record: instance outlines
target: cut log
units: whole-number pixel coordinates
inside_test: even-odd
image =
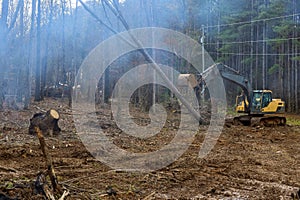
[[[30,119],[29,134],[35,134],[35,130],[34,127],[39,127],[40,130],[47,135],[51,136],[56,135],[58,135],[61,130],[58,125],[58,121],[60,117],[58,112],[56,110],[52,109],[44,113],[37,113]]]

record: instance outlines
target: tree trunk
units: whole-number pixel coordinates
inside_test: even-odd
[[[299,113],[299,106],[298,91],[298,83],[299,85],[298,80],[298,72],[299,74],[298,69],[298,65],[296,65],[295,70],[295,111]],[[298,60],[297,63],[299,63]]]
[[[30,67],[32,63],[30,62],[32,62],[31,58],[32,58],[33,45],[34,31],[35,18],[36,8],[36,0],[32,0],[32,4],[31,6],[32,8],[31,13],[31,17],[30,36],[30,40],[28,50],[29,48],[28,55],[28,59],[26,64],[25,75],[26,76],[25,81],[27,85],[25,91],[24,109],[28,109],[29,108],[31,92],[31,67]]]
[[[6,31],[7,31],[8,26],[7,23],[8,14],[9,0],[2,0],[2,6],[0,22],[0,32],[2,35],[3,36],[4,36]]]
[[[6,40],[8,29],[7,20],[8,14],[8,10],[9,0],[3,0],[2,3],[1,7],[2,7],[1,13],[0,24],[0,36],[1,40],[0,47],[0,71],[4,71],[6,67],[6,58],[5,54],[6,52],[7,38]],[[2,84],[2,78],[4,77],[0,77],[0,84]]]
[[[253,0],[251,2],[251,17],[250,38],[251,43],[250,44],[250,68],[249,73],[250,75],[249,79],[251,84],[252,84],[251,86],[253,87],[253,61],[254,45],[254,27],[252,22],[253,18],[253,5],[254,7],[253,2],[254,4]]]
[[[280,87],[281,91],[280,93],[283,98],[285,94],[284,89],[285,84],[284,83],[284,62],[282,57],[280,57],[279,62],[280,63],[279,66],[280,70],[279,75],[281,85]],[[282,44],[280,48],[279,53],[284,52],[284,45]]]
[[[266,51],[266,41],[265,43],[266,37],[266,23],[264,20],[263,25],[263,46],[262,51],[263,49],[262,55],[263,53],[262,60],[262,89],[266,89],[266,77],[265,73],[266,69],[266,55],[265,57]]]
[[[1,7],[2,7],[1,13],[0,24],[0,42],[1,40],[0,49],[0,72],[3,72],[1,73],[0,74],[0,109],[2,108],[2,104],[5,100],[5,89],[3,81],[4,77],[3,71],[4,72],[7,66],[6,54],[7,42],[6,36],[7,37],[8,26],[7,22],[8,14],[9,0],[3,0],[2,3]]]
[[[61,0],[62,14],[62,44],[61,42],[62,48],[62,66],[61,64],[62,68],[61,70],[62,71],[58,72],[62,74],[62,83],[65,84],[67,83],[66,72],[66,51],[65,53],[66,48],[65,33],[65,18],[66,4],[65,0]]]
[[[24,85],[24,76],[26,76],[24,73],[23,68],[20,68],[19,71],[18,78],[17,95],[17,102],[22,102],[23,95],[25,90]],[[19,0],[20,8],[20,29],[19,33],[20,33],[21,42],[23,43],[25,42],[24,35],[24,0]],[[26,62],[24,55],[26,48],[23,46],[22,46],[19,51],[20,61],[23,65],[23,67]]]
[[[47,77],[48,59],[49,50],[48,48],[49,44],[50,34],[52,31],[52,27],[53,9],[53,0],[51,0],[50,3],[50,8],[49,6],[50,12],[48,26],[47,34],[46,38],[45,51],[45,55],[42,61],[41,79],[41,99],[44,99],[44,91],[46,87]]]
[[[287,42],[287,48],[285,52],[287,52],[288,53],[287,58],[286,65],[287,63],[287,98],[288,96],[287,102],[288,112],[291,112],[292,111],[291,106],[291,83],[292,85],[291,77],[291,73],[290,58],[289,54],[290,50],[289,45],[289,39]]]
[[[294,78],[293,86],[294,98],[294,110],[295,112],[299,112],[298,109],[298,66],[299,62],[296,58],[293,62]],[[293,7],[294,7],[293,11],[294,17],[293,16],[294,24],[297,24],[297,20],[298,20],[295,14],[297,13],[297,0],[293,0]],[[296,40],[293,40],[293,52],[295,58],[298,54],[298,45]],[[293,38],[296,38],[297,36],[297,32],[294,28],[293,33]]]
[[[37,33],[36,50],[36,63],[35,78],[36,76],[35,82],[36,80],[35,87],[35,101],[40,101],[42,100],[41,95],[41,32],[40,28],[41,24],[41,0],[37,0]]]
[[[255,89],[258,89],[258,72],[259,58],[258,53],[259,55],[259,44],[256,43],[256,49],[255,64]],[[259,37],[259,24],[257,24],[256,31],[256,39],[260,38]]]

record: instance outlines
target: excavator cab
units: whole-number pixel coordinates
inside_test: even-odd
[[[267,90],[254,90],[251,98],[252,98],[250,108],[250,113],[253,114],[263,114],[262,112],[262,108],[266,108],[272,100],[272,92]],[[250,106],[249,105],[249,103],[245,95],[242,92],[242,94],[236,97],[236,112],[241,113],[246,113],[247,111],[246,107]]]
[[[272,100],[272,95],[271,91],[255,90],[254,90],[251,98],[252,98],[250,102],[250,111],[251,114],[262,114],[261,111],[261,109],[267,106]],[[249,112],[249,109],[246,109],[249,107],[249,103],[247,98],[242,91],[242,94],[236,97],[236,112],[241,113],[247,113],[248,110]]]
[[[259,115],[267,114],[278,113],[284,112],[285,102],[280,99],[273,99],[272,96],[272,91],[270,90],[253,90],[252,96],[249,98],[251,98],[250,109],[250,114]],[[244,113],[247,112],[246,106],[247,108],[249,105],[249,103],[245,95],[243,94],[242,94],[236,97],[236,112],[240,113]]]
[[[269,90],[254,90],[253,93],[252,98],[252,102],[251,109],[250,109],[252,114],[263,114],[262,112],[264,108],[268,107],[269,103],[272,102],[272,92]]]
[[[252,114],[266,114],[279,113],[284,112],[285,102],[280,99],[273,99],[272,96],[272,91],[270,90],[254,90],[253,93],[252,101],[252,105],[251,110],[250,108]]]

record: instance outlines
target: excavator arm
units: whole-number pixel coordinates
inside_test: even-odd
[[[245,96],[246,96],[248,103],[249,101],[248,107],[245,102],[245,104],[247,107],[245,108],[245,112],[248,113],[250,113],[250,109],[252,92],[252,88],[250,83],[244,76],[240,75],[240,73],[234,69],[229,67],[228,66],[221,63],[217,63],[206,69],[202,74],[203,79],[207,82],[212,81],[213,81],[213,79],[209,79],[209,75],[215,70],[217,69],[222,78],[231,82],[237,85],[242,88],[243,91]]]

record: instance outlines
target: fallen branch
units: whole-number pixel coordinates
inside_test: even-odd
[[[16,173],[18,171],[16,169],[2,166],[0,166],[0,170],[7,171],[8,172],[12,172]]]
[[[147,200],[152,199],[152,197],[157,193],[155,191],[151,193],[144,198],[143,199],[143,200]]]
[[[58,199],[60,200],[64,200],[65,197],[69,194],[69,190],[65,191],[64,191],[63,195]]]
[[[42,112],[46,113],[47,111],[35,105],[33,105],[31,106],[41,111]]]

